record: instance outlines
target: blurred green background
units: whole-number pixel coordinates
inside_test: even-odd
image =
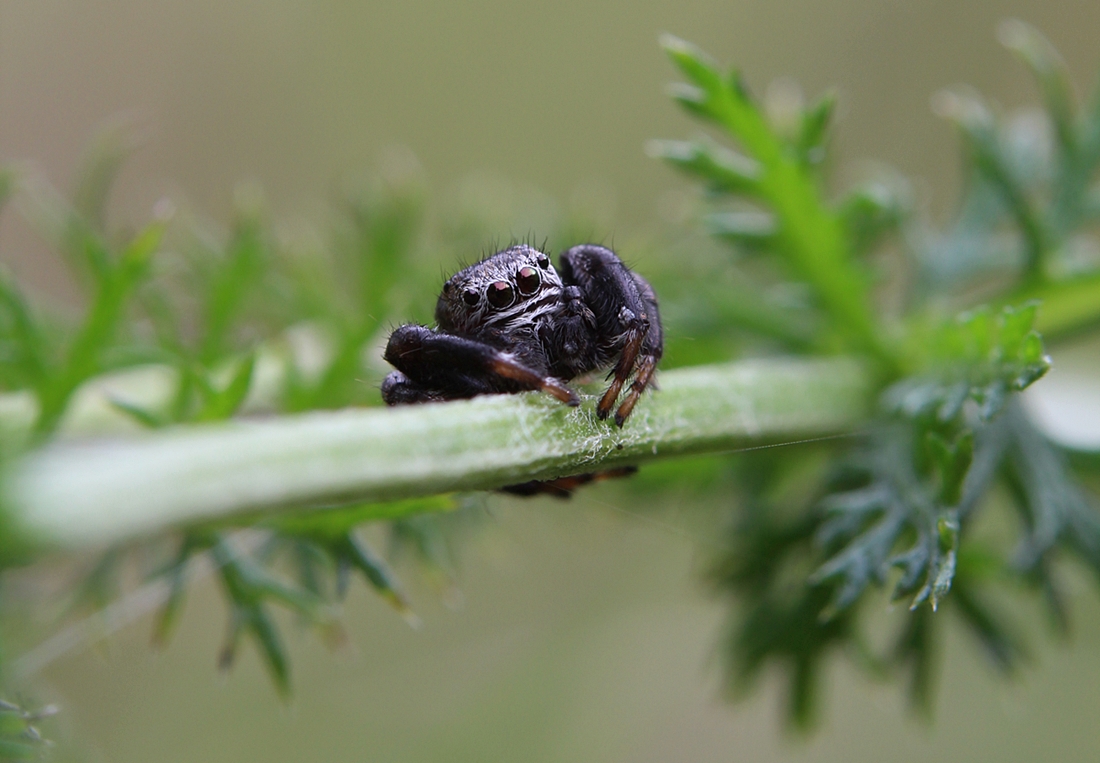
[[[496,182],[528,208],[587,211],[597,241],[653,237],[677,220],[687,184],[642,152],[646,139],[692,132],[661,91],[673,73],[655,44],[659,32],[671,31],[740,66],[757,92],[777,77],[795,77],[810,94],[835,86],[842,97],[836,144],[839,183],[868,161],[884,161],[918,180],[918,193],[935,212],[946,210],[957,187],[957,140],[928,107],[932,92],[961,81],[978,87],[1008,108],[1033,101],[1030,81],[994,41],[995,22],[1015,15],[1040,27],[1061,51],[1084,91],[1100,66],[1100,5],[1094,1],[973,3],[896,1],[509,3],[193,2],[4,0],[0,5],[0,157],[33,160],[58,185],[70,187],[82,151],[100,126],[121,116],[132,121],[144,143],[121,173],[110,210],[116,223],[141,222],[164,195],[225,223],[238,181],[259,182],[277,220],[311,219],[357,177],[415,154],[433,194],[445,204]],[[910,718],[897,686],[877,686],[840,661],[829,678],[821,729],[805,741],[783,736],[777,687],[732,706],[722,703],[714,652],[723,614],[698,579],[708,548],[691,517],[708,507],[674,495],[640,519],[636,496],[608,484],[568,502],[491,499],[492,521],[461,554],[462,606],[452,610],[413,571],[403,569],[424,626],[415,632],[378,599],[355,587],[347,610],[347,643],[332,653],[311,634],[291,640],[296,699],[284,708],[250,648],[228,679],[214,665],[224,626],[224,607],[209,584],[195,592],[174,643],[160,656],[149,648],[147,623],[131,627],[98,648],[62,658],[41,675],[40,695],[64,708],[52,731],[59,739],[58,759],[132,761],[361,759],[387,761],[908,760],[933,757],[1007,761],[1100,759],[1100,605],[1084,582],[1072,590],[1077,634],[1071,645],[1042,646],[1031,669],[1010,685],[987,670],[977,647],[963,636],[948,640],[936,717],[929,726]],[[0,225],[0,250],[21,281],[62,299],[72,293],[42,244],[11,215]],[[544,234],[537,216],[515,218],[499,238]]]

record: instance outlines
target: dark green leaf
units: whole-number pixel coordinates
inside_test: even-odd
[[[313,622],[322,618],[321,600],[307,591],[292,587],[275,576],[255,561],[238,551],[231,540],[222,538],[215,541],[212,547],[213,558],[218,565],[221,578],[230,602],[231,618],[229,633],[219,661],[221,668],[226,669],[232,666],[241,636],[247,632],[255,638],[274,681],[281,694],[285,696],[289,693],[289,669],[286,656],[275,626],[264,604],[272,601],[282,604]]]
[[[379,503],[364,503],[328,508],[319,508],[313,511],[272,518],[266,525],[288,535],[299,535],[321,537],[338,537],[348,533],[361,524],[372,521],[400,519],[417,515],[453,511],[456,507],[455,495],[443,494],[435,496]]]
[[[880,182],[858,189],[843,200],[840,211],[853,251],[857,255],[864,255],[871,251],[887,234],[895,231],[905,216],[909,200],[905,199],[900,190]]]
[[[118,123],[107,127],[96,136],[83,158],[83,165],[77,176],[78,180],[73,195],[73,207],[76,215],[99,233],[105,233],[105,211],[111,188],[122,165],[134,149],[134,137],[126,124]]]
[[[1002,147],[995,120],[985,103],[974,94],[959,92],[941,93],[937,101],[940,114],[952,120],[960,129],[973,155],[975,167],[1000,194],[1005,204],[1014,217],[1024,241],[1025,271],[1029,278],[1039,280],[1048,250],[1048,235],[1042,218]]]
[[[376,591],[408,619],[413,617],[407,600],[398,587],[396,579],[383,560],[377,556],[353,533],[349,533],[340,539],[339,543],[332,549],[339,563],[348,565],[359,571]]]
[[[148,410],[137,405],[112,397],[109,401],[112,407],[131,418],[140,425],[150,429],[156,429],[166,426],[171,422],[165,417],[157,412]]]
[[[188,533],[183,538],[175,558],[163,573],[169,588],[168,595],[154,625],[153,644],[162,647],[166,646],[174,632],[181,612],[185,597],[189,568],[194,557],[208,550],[213,539],[201,534]]]
[[[4,375],[3,381],[9,388],[26,387],[38,390],[46,381],[51,362],[46,350],[49,341],[37,322],[18,287],[6,273],[0,272],[0,341],[4,346],[3,356],[0,360]]]
[[[1010,413],[1012,445],[1007,473],[1014,496],[1027,524],[1027,531],[1016,553],[1016,562],[1022,570],[1032,571],[1041,566],[1060,543],[1074,550],[1100,577],[1100,513],[1069,474],[1063,457],[1026,417],[1022,411],[1014,408]]]
[[[220,390],[209,388],[204,393],[202,406],[196,416],[196,421],[214,421],[227,419],[234,415],[245,401],[251,385],[256,359],[255,353],[251,353],[240,361],[228,383]]]
[[[911,705],[925,716],[930,716],[932,709],[934,682],[934,672],[936,652],[934,611],[930,608],[920,608],[910,612],[905,620],[905,625],[895,644],[892,658],[895,663],[909,670],[909,695]]]
[[[221,359],[222,355],[230,349],[230,335],[248,297],[262,280],[270,255],[259,211],[249,206],[239,211],[232,237],[224,255],[207,277],[207,290],[203,307],[203,333],[198,352],[198,360],[208,366]]]
[[[817,102],[803,114],[798,143],[799,152],[807,163],[812,164],[819,163],[824,157],[823,147],[836,105],[837,99],[835,93],[829,92],[820,97]]]
[[[967,627],[976,636],[994,665],[1005,674],[1012,674],[1019,663],[1027,659],[1027,652],[1021,641],[1000,618],[996,616],[971,588],[969,584],[961,580],[956,584],[952,599],[956,610]]]

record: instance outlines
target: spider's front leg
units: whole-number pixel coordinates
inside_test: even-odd
[[[615,423],[621,427],[642,394],[651,383],[658,362],[663,352],[663,336],[656,295],[646,280],[630,270],[612,250],[597,245],[579,245],[561,254],[561,272],[564,283],[578,286],[596,317],[598,354],[593,367],[618,355],[618,359],[610,375],[611,384],[597,405],[597,416],[602,419],[607,418],[619,397],[623,387],[633,373],[634,378],[626,395],[615,413]]]
[[[399,326],[391,335],[383,357],[398,370],[389,374],[382,383],[382,395],[386,404],[393,405],[470,398],[480,394],[505,393],[529,389],[543,391],[572,406],[579,405],[579,398],[573,390],[556,379],[544,375],[520,361],[512,354],[482,342],[412,324]]]

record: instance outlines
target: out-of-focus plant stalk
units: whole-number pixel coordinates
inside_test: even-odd
[[[9,520],[36,542],[69,547],[111,543],[181,525],[238,518],[247,523],[277,510],[304,511],[346,502],[382,502],[452,491],[481,489],[635,463],[668,456],[719,451],[848,432],[865,420],[872,398],[870,376],[858,362],[838,358],[763,360],[672,370],[660,375],[661,390],[645,397],[622,429],[596,419],[591,399],[571,409],[543,395],[490,396],[468,401],[390,409],[352,409],[259,420],[180,427],[111,441],[60,442],[29,453],[8,465],[3,481],[3,505]],[[380,515],[392,516],[392,506],[379,506]]]

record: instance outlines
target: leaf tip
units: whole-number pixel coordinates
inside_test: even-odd
[[[998,40],[1004,47],[1014,50],[1024,47],[1034,35],[1034,29],[1020,19],[1014,18],[1008,18],[998,22],[996,30],[996,36]]]
[[[683,39],[671,33],[665,32],[658,35],[658,43],[662,49],[671,55],[689,55],[696,56],[701,53],[694,45]]]

